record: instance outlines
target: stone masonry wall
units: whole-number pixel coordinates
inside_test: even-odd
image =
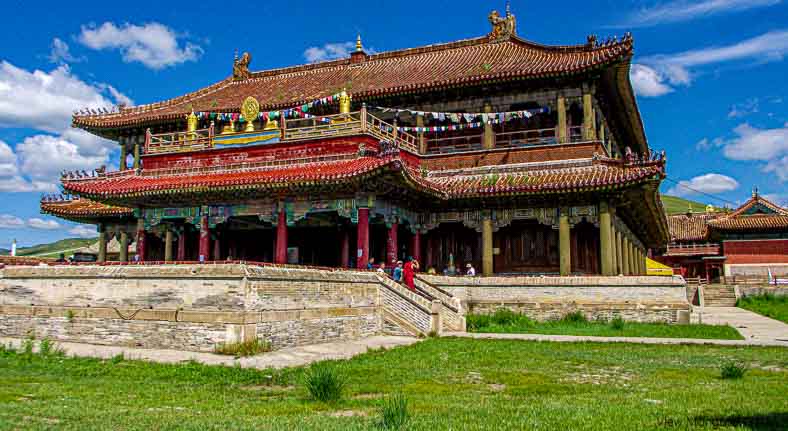
[[[590,319],[602,318],[607,319],[616,316],[632,321],[665,322],[687,321],[690,308],[683,279],[679,277],[507,277],[452,277],[419,275],[426,281],[447,291],[460,298],[465,309],[472,313],[491,313],[500,308],[506,308],[539,320],[557,319],[573,311],[580,311]]]
[[[229,264],[223,265],[11,267],[0,270],[0,335],[49,337],[57,340],[119,345],[210,351],[219,343],[248,340],[256,336],[269,342],[276,348],[364,337],[382,332],[378,279],[372,273],[291,268],[262,267]]]

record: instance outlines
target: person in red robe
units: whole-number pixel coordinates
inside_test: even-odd
[[[416,263],[413,259],[409,259],[405,264],[403,268],[403,280],[405,284],[410,290],[415,291],[414,275],[415,271],[418,267],[418,263]]]

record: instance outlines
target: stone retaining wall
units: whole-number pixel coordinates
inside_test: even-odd
[[[452,277],[419,275],[422,279],[458,297],[466,310],[472,313],[491,313],[500,308],[506,308],[529,316],[538,320],[556,319],[574,311],[580,311],[590,319],[602,318],[607,319],[618,316],[630,321],[667,322],[689,322],[690,305],[687,300],[685,283],[681,277],[651,277],[647,276],[629,277]]]
[[[258,337],[269,342],[276,348],[365,337],[382,333],[379,281],[373,273],[265,267],[228,264],[223,265],[105,266],[13,267],[0,270],[0,335],[49,337],[57,340],[119,345],[210,351],[219,343],[243,341]]]

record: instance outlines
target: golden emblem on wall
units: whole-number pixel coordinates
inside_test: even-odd
[[[254,132],[254,122],[257,118],[259,114],[260,110],[259,111],[260,106],[258,101],[254,97],[248,96],[244,101],[241,108],[241,113],[246,121],[246,125],[245,132]]]

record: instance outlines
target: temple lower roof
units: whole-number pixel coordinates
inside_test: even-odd
[[[40,201],[40,208],[41,212],[73,221],[80,222],[94,222],[104,218],[109,218],[116,219],[121,217],[133,215],[133,210],[129,208],[104,204],[88,199],[76,197],[67,198],[46,196]]]

